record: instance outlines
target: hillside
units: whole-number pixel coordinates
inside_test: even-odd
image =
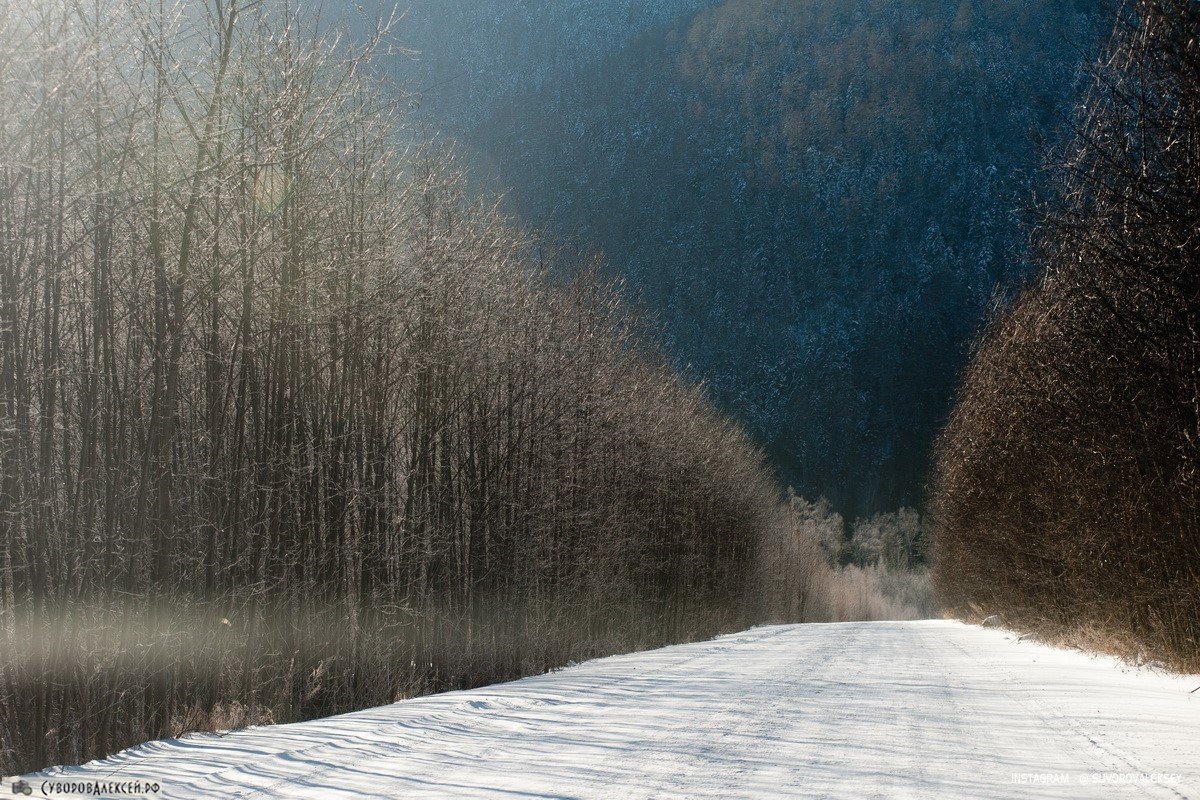
[[[415,9],[406,40],[427,42],[408,73],[428,123],[463,144],[477,177],[510,192],[511,208],[527,224],[586,250],[598,250],[661,322],[676,366],[708,389],[767,449],[781,477],[807,496],[826,495],[849,518],[919,501],[931,439],[946,415],[956,378],[992,297],[1025,280],[1021,210],[1029,206],[1046,148],[1057,143],[1069,110],[1078,62],[1089,58],[1096,38],[1093,4],[1068,0],[1033,5],[1006,0],[804,3],[776,0],[728,0],[722,3],[653,3],[634,21],[621,3],[546,1],[503,15],[478,2],[434,26]]]

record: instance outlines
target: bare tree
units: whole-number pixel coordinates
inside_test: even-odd
[[[526,674],[575,658],[705,635],[745,623],[760,543],[778,518],[779,493],[747,435],[714,412],[702,389],[681,383],[613,286],[589,273],[568,287],[550,281],[531,241],[484,200],[467,197],[450,154],[407,129],[399,98],[380,87],[369,58],[388,33],[364,45],[338,43],[288,5],[229,0],[176,4],[96,0],[0,10],[0,308],[0,493],[2,664],[0,675],[0,764],[8,773],[95,757],[141,740],[193,729],[308,717]]]

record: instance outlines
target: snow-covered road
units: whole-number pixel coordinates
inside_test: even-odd
[[[1200,677],[1162,675],[1119,665],[1111,660],[1019,641],[1011,634],[944,621],[763,627],[706,642],[592,661],[566,670],[489,688],[433,696],[319,721],[143,745],[106,761],[54,773],[54,780],[145,778],[162,782],[165,797],[192,798],[624,798],[847,798],[902,797],[989,798],[1200,798],[1200,690]],[[47,773],[31,780],[36,794]]]

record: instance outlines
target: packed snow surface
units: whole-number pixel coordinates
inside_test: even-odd
[[[145,744],[103,761],[32,776],[35,794],[44,780],[153,780],[163,783],[163,796],[173,798],[551,798],[851,798],[898,797],[991,798],[1200,798],[1200,690],[1200,677],[1170,675],[1020,640],[1011,632],[942,621],[761,627],[710,641],[608,658],[507,684],[416,699],[324,720]]]

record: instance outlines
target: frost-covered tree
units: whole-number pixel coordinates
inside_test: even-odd
[[[793,489],[789,487],[787,501],[787,510],[790,525],[798,538],[817,543],[830,564],[836,565],[842,563],[848,555],[848,546],[845,521],[841,514],[833,510],[828,501],[823,498],[811,501],[797,494]]]
[[[849,545],[852,561],[863,566],[880,565],[893,568],[906,569],[922,563],[925,557],[926,533],[921,515],[916,509],[902,508],[896,511],[881,513],[856,520],[852,528]]]

